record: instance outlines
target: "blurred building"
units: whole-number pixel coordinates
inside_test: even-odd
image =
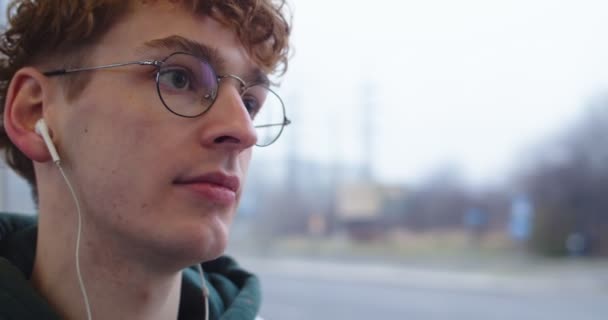
[[[354,239],[369,240],[381,236],[392,226],[398,224],[401,215],[406,214],[405,209],[406,198],[407,194],[405,188],[383,185],[378,183],[364,182],[353,182],[344,184],[337,187],[335,198],[335,214],[336,228],[348,232]]]

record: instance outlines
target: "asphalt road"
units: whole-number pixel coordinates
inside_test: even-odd
[[[343,319],[355,320],[372,319],[420,319],[479,320],[483,319],[586,320],[608,320],[608,273],[596,270],[592,273],[550,270],[531,273],[470,272],[429,269],[418,267],[373,265],[286,259],[245,259],[243,264],[257,273],[262,280],[264,300],[261,314],[266,320]]]

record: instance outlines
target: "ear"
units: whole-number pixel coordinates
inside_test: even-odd
[[[42,162],[46,162],[51,160],[51,156],[42,138],[35,131],[35,124],[37,120],[42,118],[48,101],[50,87],[47,77],[34,68],[28,67],[20,69],[16,72],[11,81],[6,96],[4,116],[3,122],[6,133],[17,148],[33,161]]]

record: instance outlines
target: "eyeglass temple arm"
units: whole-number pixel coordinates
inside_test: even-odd
[[[70,73],[85,71],[89,71],[103,69],[118,67],[129,65],[150,65],[159,67],[163,62],[156,60],[143,60],[141,61],[134,61],[122,63],[118,63],[99,66],[91,67],[87,67],[68,69],[58,69],[50,71],[44,72],[43,74],[50,77],[62,75]]]
[[[285,118],[283,122],[281,123],[275,123],[271,124],[259,125],[255,126],[255,128],[263,128],[275,126],[286,126],[290,124],[291,124],[291,120]]]

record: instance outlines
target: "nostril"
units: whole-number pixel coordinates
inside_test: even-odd
[[[239,143],[240,141],[240,140],[232,136],[228,136],[224,135],[226,136],[221,136],[214,139],[214,142],[217,143]]]

